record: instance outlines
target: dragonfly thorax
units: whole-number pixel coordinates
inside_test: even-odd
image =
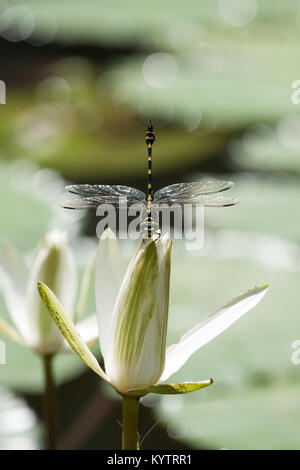
[[[142,208],[140,216],[141,223],[140,224],[140,234],[142,238],[151,238],[159,232],[159,210],[157,206],[150,201]],[[150,211],[149,209],[150,206]]]

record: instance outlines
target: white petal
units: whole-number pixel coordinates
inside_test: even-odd
[[[105,361],[112,346],[114,331],[114,327],[115,321],[113,315],[115,303],[125,274],[125,266],[123,257],[117,240],[111,229],[106,229],[103,234],[100,241],[95,264],[95,292],[97,316],[98,327],[101,352]]]
[[[6,336],[13,341],[18,343],[22,345],[26,345],[19,333],[12,325],[3,318],[0,315],[0,332]]]
[[[0,287],[3,293],[8,310],[16,327],[26,342],[31,341],[31,331],[29,325],[29,320],[27,315],[25,295],[26,297],[26,289],[29,273],[24,261],[14,246],[10,242],[6,241],[2,244],[1,256],[0,275]]]
[[[266,293],[268,286],[263,286],[251,289],[228,302],[215,313],[202,322],[197,325],[183,336],[181,338],[179,343],[171,345],[167,350],[166,359],[166,364],[164,372],[162,376],[161,381],[167,380],[170,376],[182,367],[192,354],[224,331],[258,303]]]
[[[95,258],[90,262],[88,263],[85,269],[81,283],[78,297],[75,310],[74,317],[74,322],[78,322],[82,317],[84,313],[89,297],[91,293],[91,288],[93,283],[94,277],[95,262]]]
[[[89,345],[98,339],[98,333],[97,318],[96,314],[94,314],[80,321],[80,322],[76,324],[76,328],[82,339],[85,344]]]

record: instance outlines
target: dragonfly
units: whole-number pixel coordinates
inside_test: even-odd
[[[140,209],[145,215],[140,226],[140,231],[142,238],[151,238],[156,234],[160,235],[158,215],[160,208],[168,206],[176,205],[184,209],[185,205],[195,206],[218,207],[223,207],[235,205],[240,201],[236,198],[218,194],[233,187],[234,183],[228,181],[224,181],[212,179],[204,179],[194,182],[182,182],[166,186],[153,193],[152,184],[152,149],[155,137],[151,120],[147,127],[146,135],[147,157],[148,165],[147,172],[148,178],[147,193],[135,188],[122,185],[84,184],[74,184],[66,186],[65,190],[73,196],[65,198],[61,203],[61,206],[68,209],[81,209],[96,208],[102,204],[109,204],[116,208],[129,207],[134,206]]]

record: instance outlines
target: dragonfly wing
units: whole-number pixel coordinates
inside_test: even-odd
[[[115,196],[119,197],[126,196],[134,199],[138,202],[144,200],[146,196],[143,192],[135,188],[130,187],[121,185],[98,185],[82,184],[77,185],[69,185],[65,187],[68,192],[83,196],[93,196],[97,195],[110,196]]]
[[[180,200],[184,198],[191,198],[199,196],[208,194],[217,193],[231,188],[234,184],[228,181],[208,180],[204,180],[196,182],[178,183],[171,185],[165,187],[155,192],[154,198],[155,202],[163,203],[164,202],[168,202],[169,199],[176,199]]]
[[[157,205],[162,206],[163,204],[172,205],[178,205],[182,207],[185,205],[199,206],[214,207],[224,207],[234,205],[240,201],[237,198],[215,194],[208,194],[206,195],[202,195],[191,197],[184,197],[180,198],[176,197],[172,198],[172,197],[165,200],[160,201]]]
[[[87,198],[76,197],[72,197],[69,195],[64,195],[59,202],[59,205],[64,208],[69,209],[87,209],[93,207],[97,207],[97,205],[92,201]]]
[[[63,207],[73,209],[81,209],[95,207],[99,206],[101,204],[109,204],[115,207],[123,207],[130,206],[134,204],[140,204],[145,201],[146,195],[138,189],[119,185],[94,185],[84,184],[82,185],[72,185],[66,186],[66,190],[74,196],[70,196],[70,195],[60,202]]]

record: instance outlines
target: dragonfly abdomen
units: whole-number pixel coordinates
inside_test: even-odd
[[[147,197],[147,235],[150,239],[152,235],[152,218],[151,214],[152,198],[152,146],[155,140],[155,135],[154,135],[152,122],[150,121],[147,128],[146,137],[146,142],[148,150],[148,185],[147,190],[148,188]]]

